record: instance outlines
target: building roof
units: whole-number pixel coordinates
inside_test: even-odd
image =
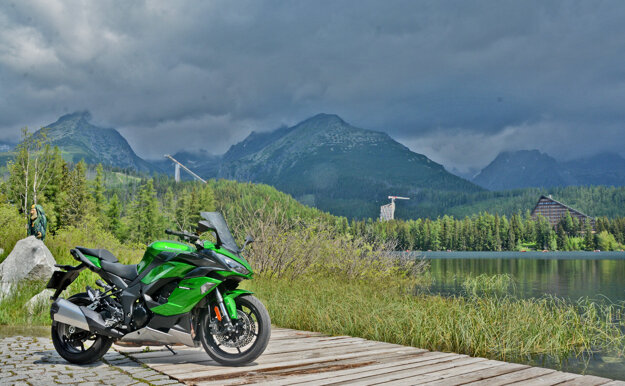
[[[532,211],[532,216],[538,207],[538,205],[542,199],[545,199],[556,203],[565,207],[568,211],[572,213],[576,213],[581,216],[586,217],[593,219],[595,219],[593,217],[585,214],[580,211],[573,208],[554,199],[550,196],[541,195],[536,205]]]

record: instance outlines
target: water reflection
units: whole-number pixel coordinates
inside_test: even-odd
[[[587,296],[593,299],[608,299],[614,302],[625,301],[625,258],[596,259],[580,258],[574,253],[549,253],[549,258],[538,258],[500,257],[500,253],[474,253],[467,257],[467,253],[453,253],[427,254],[426,258],[430,261],[430,271],[432,278],[431,291],[447,294],[461,294],[463,281],[468,277],[484,274],[492,275],[499,274],[509,274],[515,279],[518,297],[539,297],[549,294],[569,299],[576,299]],[[625,257],[623,252],[617,256]],[[596,258],[598,254],[590,254]]]

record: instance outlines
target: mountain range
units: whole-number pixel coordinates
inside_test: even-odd
[[[462,178],[449,172],[441,165],[420,154],[413,152],[384,133],[354,127],[335,114],[319,114],[293,126],[282,127],[270,132],[253,132],[242,141],[233,145],[222,155],[214,155],[204,151],[180,151],[172,156],[204,178],[225,178],[271,185],[293,196],[302,203],[352,218],[377,217],[380,205],[387,203],[387,195],[409,196],[413,199],[398,204],[404,217],[436,216],[452,207],[465,205],[490,195],[485,189],[496,191],[521,188],[538,187],[548,188],[575,185],[606,185],[625,186],[625,160],[617,154],[604,153],[591,157],[562,162],[537,150],[525,150],[501,153],[473,179]],[[138,156],[119,132],[111,128],[101,128],[92,124],[89,112],[77,112],[60,117],[56,122],[46,126],[45,132],[52,145],[59,147],[65,159],[73,163],[83,159],[90,164],[101,164],[148,173],[160,173],[173,174],[174,168],[170,160],[146,161]],[[1,150],[9,150],[14,144],[0,143]],[[6,152],[0,155],[0,161],[9,159],[11,155]],[[192,178],[183,171],[182,178]],[[42,129],[34,135],[43,135]]]
[[[421,154],[413,152],[384,133],[354,127],[334,114],[319,114],[291,127],[283,127],[268,133],[252,133],[242,141],[234,145],[222,156],[217,158],[195,153],[183,152],[175,154],[174,158],[195,166],[195,170],[203,176],[266,183],[292,195],[301,202],[337,214],[357,217],[366,216],[376,217],[381,203],[385,203],[388,195],[414,195],[423,190],[473,192],[483,190],[470,182],[446,171],[444,167]]]
[[[610,153],[599,154],[589,157],[575,159],[563,162],[537,150],[521,150],[501,153],[477,175],[471,181],[489,190],[504,190],[531,187],[556,187],[585,185],[625,186],[625,159],[618,154]]]
[[[51,145],[59,147],[65,160],[76,163],[83,159],[89,164],[100,164],[135,170],[141,172],[161,171],[157,167],[137,156],[124,137],[116,129],[98,127],[90,123],[90,112],[83,111],[65,115],[61,117],[55,122],[35,132],[34,136],[40,136],[45,133]]]

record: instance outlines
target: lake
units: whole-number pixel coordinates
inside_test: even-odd
[[[515,280],[516,296],[528,298],[552,295],[571,300],[587,297],[605,302],[625,302],[625,252],[404,252],[402,255],[427,259],[430,264],[429,271],[433,280],[429,292],[445,295],[464,295],[462,284],[467,277],[473,277],[483,274],[508,274]],[[562,366],[547,358],[533,362],[534,365],[578,373],[592,374],[609,378],[625,380],[625,361],[612,353],[597,353],[587,362],[571,358]]]
[[[493,275],[498,274],[509,274],[514,278],[518,297],[539,297],[548,294],[574,300],[586,296],[595,299],[608,299],[613,302],[625,301],[625,252],[408,252],[409,256],[426,258],[430,263],[430,272],[433,280],[430,290],[435,293],[448,294],[461,294],[462,284],[467,277],[483,274]]]

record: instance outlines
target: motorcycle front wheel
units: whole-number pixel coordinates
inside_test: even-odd
[[[207,310],[201,315],[200,324],[200,339],[205,350],[210,357],[222,365],[231,366],[237,366],[252,362],[262,354],[267,346],[271,332],[271,324],[269,315],[265,307],[258,299],[251,295],[242,295],[235,298],[238,319],[232,320],[234,327],[234,331],[229,333],[216,333],[217,331],[211,330],[211,320],[216,323],[215,315],[213,310]]]
[[[53,344],[58,354],[69,362],[76,364],[88,364],[99,360],[109,349],[113,343],[113,339],[105,336],[95,334],[60,322],[52,321],[51,334]],[[71,302],[79,306],[86,306],[90,304],[86,294],[78,294],[67,299]]]

